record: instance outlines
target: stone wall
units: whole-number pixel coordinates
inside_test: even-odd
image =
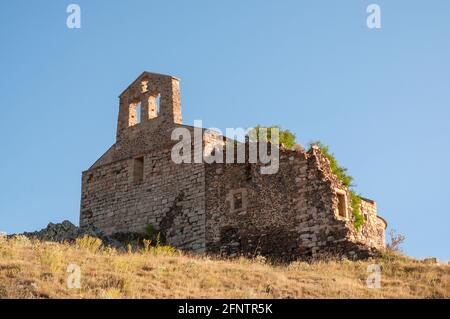
[[[387,222],[382,218],[378,215],[377,210],[376,204],[373,200],[362,198],[361,206],[361,210],[364,217],[365,221],[360,232],[356,232],[355,237],[356,240],[365,244],[366,245],[380,249],[385,247],[385,230],[387,226]]]
[[[253,256],[260,254],[284,260],[319,258],[324,255],[333,254],[344,255],[353,258],[364,257],[370,254],[373,246],[379,248],[384,245],[384,237],[379,237],[379,229],[372,225],[372,219],[377,221],[376,210],[372,210],[371,219],[361,232],[356,230],[353,224],[349,193],[331,172],[328,161],[316,148],[309,152],[285,150],[281,150],[279,173],[272,175],[260,175],[260,164],[212,164],[206,166],[206,248],[207,252],[233,255],[243,254]],[[337,192],[347,195],[346,208],[347,216],[339,217]]]
[[[205,223],[204,192],[205,188],[204,179],[204,166],[200,164],[176,164],[171,161],[170,155],[171,149],[147,152],[143,157],[144,167],[144,175],[141,182],[135,183],[133,173],[133,158],[118,161],[97,167],[83,173],[80,226],[83,228],[93,226],[103,230],[107,234],[112,234],[116,232],[143,232],[147,224],[151,224],[161,231],[161,235],[166,243],[180,248],[200,251],[204,250]]]
[[[300,194],[299,184],[294,180],[298,177],[305,176],[305,158],[300,154],[293,154],[292,159],[281,158],[279,173],[271,175],[260,175],[260,164],[211,164],[206,166],[206,247],[209,252],[226,254],[231,256],[243,253],[249,255],[261,254],[282,257],[298,254],[298,240],[295,226],[298,222],[295,207],[302,204],[303,196],[292,196],[292,194]],[[240,195],[241,203],[237,203]]]
[[[365,221],[361,229],[357,230],[354,225],[354,221],[351,204],[351,196],[349,190],[340,183],[336,176],[332,173],[329,161],[316,146],[310,152],[310,165],[316,173],[316,177],[309,182],[315,184],[322,184],[321,188],[328,194],[327,199],[319,209],[335,213],[328,215],[334,218],[328,219],[329,223],[325,229],[324,235],[319,243],[316,254],[319,259],[322,254],[338,254],[346,256],[350,258],[364,258],[378,253],[378,249],[385,247],[384,240],[384,231],[386,224],[379,223],[380,219],[377,217],[376,206],[374,201],[371,209],[372,218]],[[346,217],[339,216],[339,203],[338,194],[344,192],[346,199]],[[310,193],[311,198],[318,197],[316,190],[312,189]],[[363,211],[368,200],[363,200],[361,204],[361,208]],[[329,192],[331,192],[331,208],[328,201],[330,199]],[[326,243],[322,240],[326,237]],[[377,222],[373,222],[376,218]]]

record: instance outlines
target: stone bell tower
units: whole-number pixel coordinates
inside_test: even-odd
[[[174,124],[182,124],[182,120],[180,96],[179,79],[172,76],[148,72],[143,72],[119,97],[120,103],[116,139],[120,140],[122,135],[126,132],[128,128],[144,126],[170,126]]]

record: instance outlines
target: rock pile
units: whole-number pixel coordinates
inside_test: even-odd
[[[91,227],[87,229],[82,229],[76,226],[69,221],[66,220],[61,223],[49,223],[47,227],[38,231],[32,232],[25,232],[17,235],[21,235],[33,239],[37,239],[42,241],[63,242],[72,242],[79,238],[86,236],[89,236],[101,239],[103,243],[103,245],[117,248],[121,248],[125,247],[129,244],[140,245],[145,235],[136,233],[118,233],[110,235],[106,235],[94,227]],[[16,235],[10,235],[7,237],[12,237]]]
[[[67,220],[66,220],[61,223],[49,223],[47,227],[38,231],[32,232],[26,232],[19,234],[29,238],[33,238],[38,239],[44,241],[51,241],[60,242],[69,241],[73,241],[78,238],[88,235],[89,236],[101,238],[104,237],[100,231],[94,229],[82,230]]]

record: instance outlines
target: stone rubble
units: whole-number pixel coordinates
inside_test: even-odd
[[[56,242],[60,243],[67,242],[73,242],[77,239],[87,236],[93,237],[101,239],[104,246],[109,246],[117,248],[124,248],[129,243],[133,242],[136,244],[140,244],[145,236],[144,234],[131,233],[118,233],[107,235],[99,229],[92,227],[82,229],[76,226],[68,220],[65,220],[61,223],[49,223],[47,227],[38,231],[32,232],[24,232],[24,233],[8,235],[7,237],[11,238],[18,235],[24,236],[30,239],[36,239],[42,241]]]

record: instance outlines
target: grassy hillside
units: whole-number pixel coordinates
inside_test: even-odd
[[[398,298],[450,298],[450,265],[428,264],[397,255],[387,254],[380,259],[369,261],[323,261],[315,263],[295,262],[288,265],[270,265],[263,258],[226,260],[185,255],[167,247],[148,247],[136,252],[119,252],[113,249],[100,247],[100,242],[93,239],[81,239],[75,244],[62,244],[34,241],[21,237],[11,239],[0,238],[0,297],[5,298],[218,298]],[[369,289],[366,284],[368,264],[378,263],[382,266],[381,289]],[[71,263],[79,265],[81,270],[81,289],[67,289],[67,266]]]

